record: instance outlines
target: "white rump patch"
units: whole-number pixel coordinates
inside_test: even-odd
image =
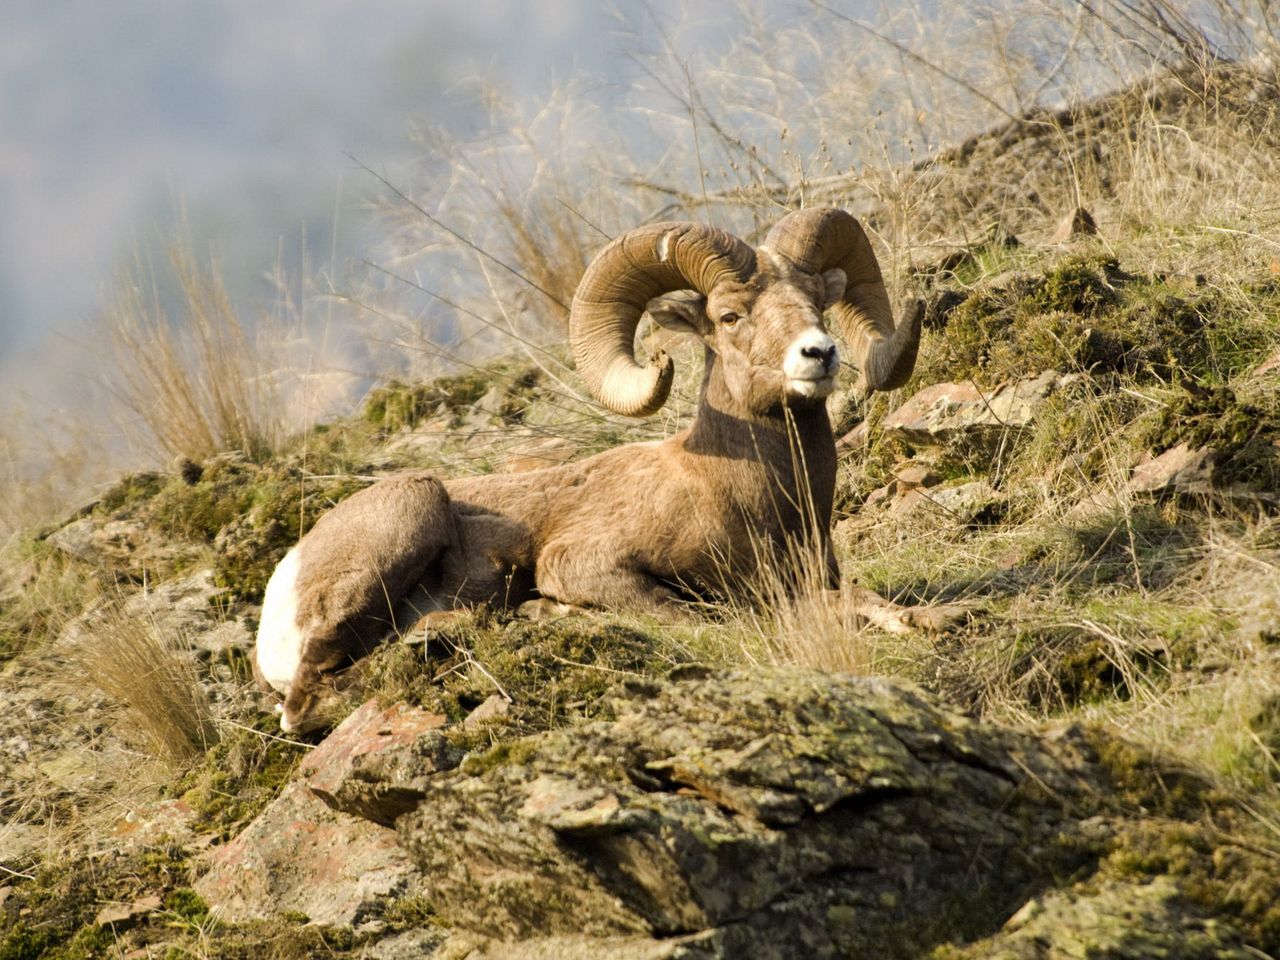
[[[793,395],[806,398],[818,398],[827,396],[834,388],[834,378],[839,366],[839,359],[833,339],[819,327],[815,326],[804,331],[795,338],[787,350],[782,366],[783,372],[788,379],[787,388]]]
[[[260,624],[256,640],[255,655],[258,667],[263,677],[275,690],[287,695],[302,654],[303,636],[297,622],[298,602],[296,587],[299,571],[298,547],[294,546],[276,567],[266,587]]]

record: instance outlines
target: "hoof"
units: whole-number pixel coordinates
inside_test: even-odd
[[[516,611],[519,616],[535,621],[542,621],[560,619],[564,617],[585,612],[584,608],[569,604],[562,603],[546,598],[539,598],[521,603]]]
[[[943,633],[967,621],[969,612],[966,608],[955,605],[927,605],[903,609],[903,624],[913,630],[929,633]]]

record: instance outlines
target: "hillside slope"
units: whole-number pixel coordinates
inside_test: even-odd
[[[689,414],[699,366],[691,350],[678,359],[682,384],[668,413],[640,424],[603,415],[528,358],[372,393],[356,416],[312,431],[258,462],[234,453],[125,478],[65,522],[9,546],[0,589],[0,957],[731,957],[736,956],[1207,957],[1280,955],[1280,792],[1280,260],[1273,172],[1280,156],[1273,78],[1235,68],[1205,78],[1179,77],[995,131],[906,174],[918,185],[909,202],[870,210],[870,222],[902,243],[897,288],[926,298],[929,330],[907,388],[864,404],[846,391],[831,401],[842,439],[835,542],[845,577],[903,603],[958,603],[966,618],[945,636],[885,637],[815,600],[724,606],[679,629],[606,613],[537,619],[484,609],[444,623],[405,612],[403,635],[365,663],[338,735],[284,740],[251,685],[247,654],[271,566],[326,508],[377,475],[415,466],[456,473],[535,467],[675,430]],[[830,185],[831,200],[865,208],[868,200]]]

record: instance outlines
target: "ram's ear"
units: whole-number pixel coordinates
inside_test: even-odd
[[[823,292],[821,308],[824,312],[842,299],[847,285],[847,274],[841,268],[833,268],[825,271],[821,274],[823,285]]]
[[[692,290],[681,290],[650,299],[646,306],[646,311],[658,325],[673,332],[686,333],[702,336],[711,328],[705,312],[706,297]]]

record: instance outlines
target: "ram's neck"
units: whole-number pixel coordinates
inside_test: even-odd
[[[834,492],[836,454],[833,433],[824,403],[802,406],[787,406],[780,402],[757,407],[738,401],[727,387],[713,354],[709,354],[698,413],[683,446],[694,455],[723,458],[743,465],[739,476],[754,475],[771,485],[780,487],[784,497],[812,504],[819,527],[825,531],[829,525]]]

